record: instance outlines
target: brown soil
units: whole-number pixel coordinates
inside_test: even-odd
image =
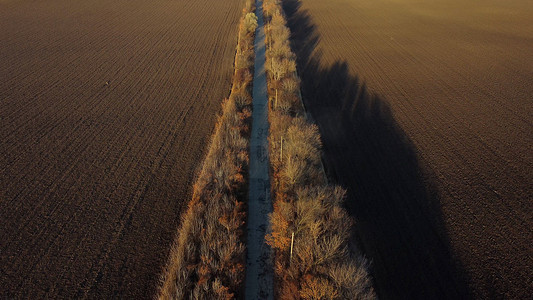
[[[308,108],[318,123],[323,138],[328,174],[348,190],[347,206],[357,221],[357,236],[367,257],[372,260],[376,289],[381,298],[433,299],[438,298],[529,298],[533,293],[533,207],[532,203],[533,137],[533,107],[531,97],[533,93],[533,2],[525,0],[515,1],[491,0],[482,2],[453,0],[422,1],[418,0],[334,0],[286,0],[285,6],[293,33],[293,45],[299,56],[299,68],[303,83],[303,95]]]
[[[127,0],[110,1],[96,0],[73,1],[53,0],[49,1],[9,1],[0,3],[0,242],[0,298],[134,298],[153,298],[159,275],[166,261],[183,205],[190,197],[191,183],[214,125],[221,100],[229,94],[238,24],[243,1]]]

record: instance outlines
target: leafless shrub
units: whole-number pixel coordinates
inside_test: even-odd
[[[282,82],[282,86],[285,92],[289,93],[297,93],[300,87],[300,82],[298,79],[298,78],[291,77],[289,78],[285,78]]]
[[[296,61],[285,58],[279,58],[273,57],[271,61],[271,63],[266,65],[266,69],[271,73],[272,78],[278,81],[280,80],[288,74],[289,74],[296,71]]]
[[[248,34],[255,32],[256,29],[258,25],[257,20],[258,20],[256,15],[253,13],[251,12],[246,14],[244,20],[243,24],[245,29]]]
[[[336,288],[329,280],[317,277],[308,276],[304,278],[304,281],[300,292],[300,296],[304,299],[339,299],[339,294]]]
[[[277,107],[279,110],[287,114],[289,114],[291,112],[292,108],[292,106],[290,102],[286,101],[280,101],[280,102]]]
[[[272,25],[271,30],[271,31],[273,46],[282,47],[289,47],[290,50],[289,42],[290,32],[287,27],[284,26],[286,25]]]
[[[236,106],[240,109],[244,108],[250,105],[252,100],[250,96],[245,92],[237,92],[233,94],[233,95]]]
[[[284,58],[291,58],[292,54],[291,53],[290,46],[286,43],[278,43],[274,42],[268,50],[267,54],[268,53],[269,57],[281,60]]]
[[[277,7],[273,9],[273,13],[270,21],[270,25],[274,27],[278,27],[280,28],[284,27],[289,31],[286,25],[285,17],[283,15],[281,5],[279,1],[273,1],[273,4]],[[288,41],[288,36],[284,38]],[[265,3],[267,2],[266,0]]]
[[[243,13],[252,12],[255,10],[255,1],[253,0],[246,0],[245,2],[245,6],[243,10]]]
[[[248,68],[249,68],[253,65],[249,63],[248,67],[239,69],[235,72],[234,89],[238,89],[239,90],[245,88],[251,81],[253,77],[252,74]]]
[[[249,59],[249,55],[248,53],[238,52],[236,58],[235,62],[235,66],[236,70],[244,70],[252,66],[253,62]]]

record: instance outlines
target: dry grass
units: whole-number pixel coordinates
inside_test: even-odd
[[[244,277],[245,251],[243,228],[245,221],[245,211],[244,202],[247,196],[247,174],[249,155],[249,140],[251,117],[251,104],[250,85],[252,81],[251,69],[253,58],[253,44],[254,34],[257,23],[251,0],[244,9],[239,32],[239,40],[235,61],[236,68],[233,87],[230,97],[223,102],[222,114],[219,118],[202,168],[194,186],[193,197],[185,214],[174,244],[167,267],[163,275],[159,299],[229,299],[242,296],[242,285]]]
[[[271,218],[271,233],[267,238],[275,253],[276,296],[281,299],[371,299],[375,298],[371,282],[367,272],[367,262],[349,249],[351,228],[353,224],[342,205],[345,192],[340,188],[327,183],[321,162],[321,142],[318,128],[306,119],[299,91],[299,79],[296,73],[296,61],[289,44],[290,32],[286,26],[280,0],[269,0],[264,2],[267,42],[268,47],[266,67],[269,74],[269,93],[271,101],[269,117],[271,127],[269,137],[274,208]],[[291,249],[293,233],[294,239],[292,254]]]

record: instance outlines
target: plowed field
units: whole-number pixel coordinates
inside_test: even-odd
[[[299,68],[303,81],[303,96],[322,133],[328,174],[349,190],[347,204],[358,222],[357,236],[366,255],[372,260],[377,293],[383,299],[458,299],[462,297],[524,299],[533,296],[533,97],[533,2],[527,0],[511,1],[498,0],[478,1],[441,0],[432,1],[410,0],[287,0],[285,6],[293,33],[293,45],[299,56]]]
[[[133,299],[152,298],[155,293],[159,274],[166,261],[182,208],[190,196],[191,183],[209,137],[222,99],[229,94],[237,35],[237,25],[243,1],[187,0],[47,1],[9,0],[0,2],[0,298],[22,297],[31,299],[88,297],[101,299],[120,298]]]

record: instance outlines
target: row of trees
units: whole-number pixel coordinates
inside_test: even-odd
[[[270,105],[269,119],[270,123],[269,141],[274,208],[271,217],[271,233],[266,237],[274,252],[276,297],[282,299],[373,299],[375,296],[367,270],[367,261],[356,253],[350,240],[353,223],[343,207],[344,192],[341,188],[328,184],[321,162],[321,142],[318,127],[307,120],[299,91],[300,82],[296,70],[296,58],[290,47],[289,41],[290,35],[281,6],[280,0],[264,0],[263,7],[266,26],[267,61],[266,66],[269,75],[268,82]]]
[[[222,115],[218,118],[205,160],[193,188],[193,196],[184,215],[173,246],[171,250],[169,261],[162,275],[159,299],[223,299],[242,298],[245,260],[244,227],[246,217],[244,204],[247,196],[248,180],[249,143],[252,101],[250,91],[254,54],[253,45],[257,19],[254,13],[255,7],[252,0],[247,0],[239,28],[239,36],[235,64],[235,72],[232,89],[229,99],[224,100],[222,107]]]

